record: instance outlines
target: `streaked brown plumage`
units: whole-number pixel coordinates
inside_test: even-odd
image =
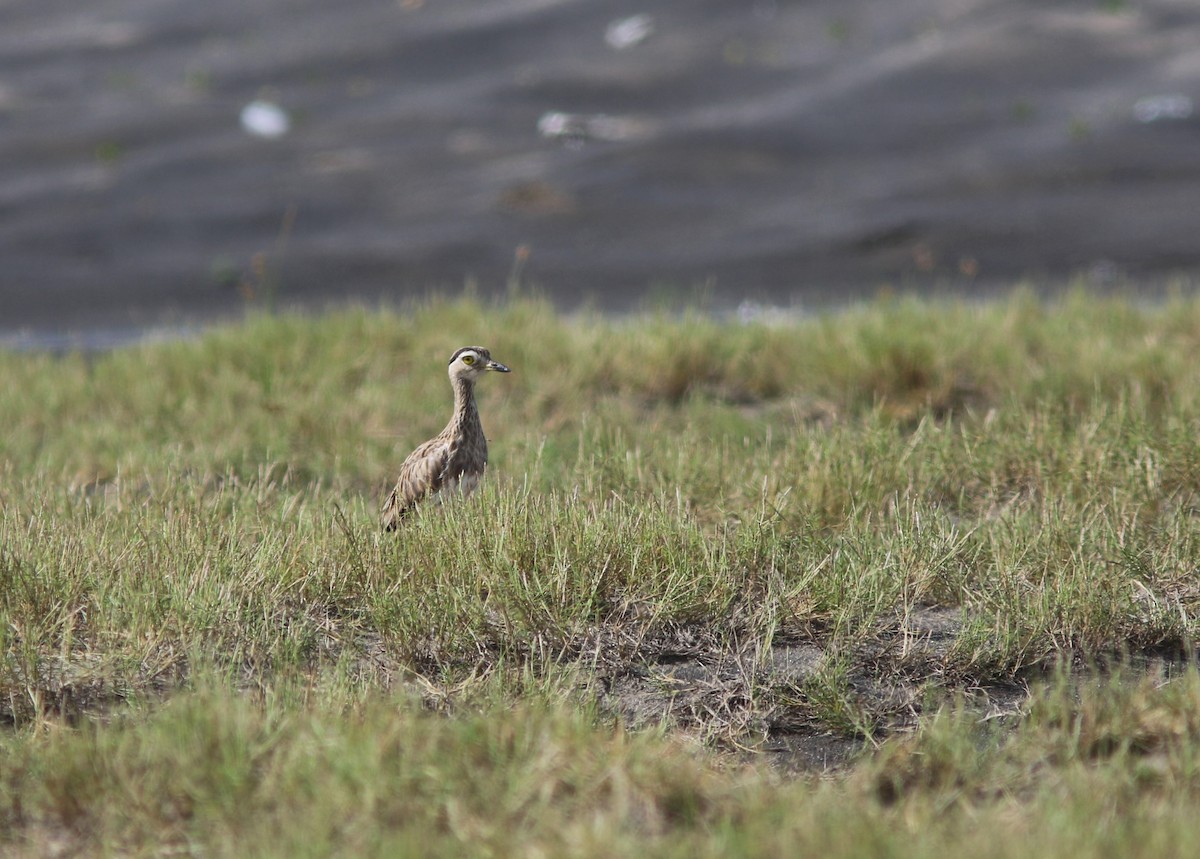
[[[449,374],[454,393],[454,411],[449,423],[439,435],[417,447],[404,461],[395,487],[382,506],[382,523],[386,531],[396,530],[401,520],[419,503],[428,499],[439,503],[446,493],[457,492],[467,496],[477,486],[486,468],[487,460],[487,441],[482,428],[474,395],[474,387],[478,378],[488,371],[510,372],[509,368],[491,359],[489,351],[481,347],[462,347],[455,352],[449,363]]]

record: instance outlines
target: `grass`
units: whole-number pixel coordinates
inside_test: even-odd
[[[0,796],[13,854],[38,855],[95,844],[111,855],[202,852],[206,855],[635,855],[974,855],[994,857],[1041,855],[1192,855],[1198,843],[1194,820],[1200,759],[1200,680],[1192,673],[1162,688],[1146,681],[1098,683],[1074,690],[1058,682],[1034,698],[1018,727],[1002,729],[961,708],[947,707],[910,738],[893,742],[840,780],[786,779],[759,768],[715,765],[661,732],[628,733],[593,711],[549,707],[538,697],[514,708],[493,702],[453,718],[429,713],[412,701],[341,688],[287,688],[254,697],[208,687],[176,697],[149,715],[8,744]]]
[[[1200,300],[1181,296],[1154,308],[1076,293],[1051,302],[1023,293],[984,306],[895,299],[783,325],[733,325],[695,314],[564,318],[536,299],[436,301],[402,310],[254,316],[187,341],[143,345],[95,356],[0,353],[0,653],[0,853],[304,855],[308,854],[791,855],[800,852],[1008,855],[1051,854],[1186,855],[1194,851],[1198,674],[1188,666],[1200,603]],[[405,452],[445,424],[450,402],[442,357],[464,342],[481,342],[515,370],[480,389],[493,469],[477,498],[415,519],[394,537],[377,528],[377,504]],[[822,754],[851,765],[821,777]]]

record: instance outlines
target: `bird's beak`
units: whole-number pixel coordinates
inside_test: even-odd
[[[505,373],[510,372],[510,368],[494,360],[489,360],[485,369]]]

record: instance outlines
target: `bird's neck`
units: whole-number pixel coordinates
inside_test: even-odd
[[[479,423],[479,417],[474,392],[474,383],[461,379],[452,380],[455,400],[454,411],[451,421],[451,425],[460,427],[472,423]]]

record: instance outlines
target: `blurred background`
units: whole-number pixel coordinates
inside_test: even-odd
[[[0,0],[0,332],[120,331],[231,314],[248,305],[317,307],[348,300],[396,300],[437,291],[503,292],[515,277],[570,307],[583,303],[615,310],[700,297],[716,310],[827,306],[891,289],[981,296],[1026,279],[1047,290],[1071,281],[1152,292],[1196,282],[1200,256],[1200,3],[1190,0],[342,0]]]

